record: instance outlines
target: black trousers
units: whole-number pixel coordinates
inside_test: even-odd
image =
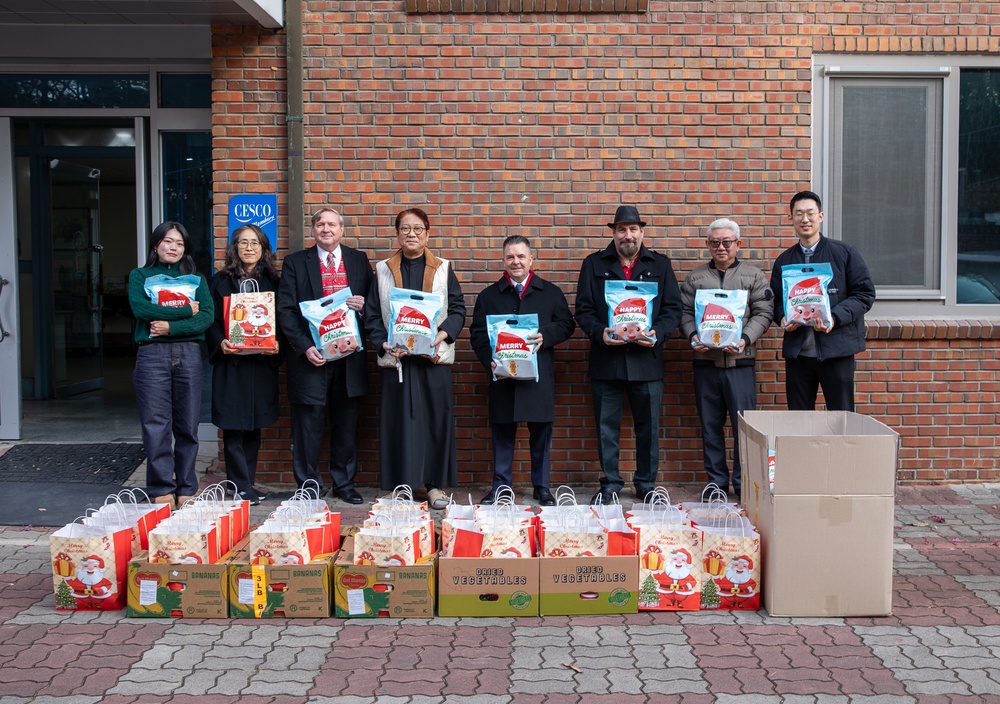
[[[353,488],[357,467],[357,442],[359,411],[359,398],[349,398],[347,394],[345,364],[326,363],[326,392],[327,401],[326,405],[292,404],[292,454],[293,472],[297,486],[301,487],[306,480],[313,479],[323,488],[324,482],[318,467],[327,415],[331,421],[329,471],[333,492]]]
[[[786,395],[789,410],[815,410],[817,394],[820,387],[822,388],[827,410],[855,411],[854,384],[855,358],[851,356],[828,359],[821,362],[815,358],[801,356],[793,359],[789,358],[785,360],[786,374]]]
[[[235,484],[240,492],[253,496],[252,487],[254,483],[259,449],[261,444],[261,429],[245,430],[235,430],[223,429],[223,449],[227,479]]]
[[[755,369],[752,365],[727,368],[697,365],[693,368],[696,406],[701,422],[704,468],[709,481],[715,483],[725,492],[730,484],[738,501],[740,495],[742,478],[739,451],[738,420],[739,412],[756,408],[757,392]],[[728,418],[731,426],[733,439],[733,459],[731,480],[727,461],[725,424]]]
[[[492,488],[495,489],[500,486],[511,486],[513,481],[513,457],[518,423],[493,423],[492,428],[493,454],[495,467]],[[527,422],[529,433],[529,443],[531,462],[531,479],[533,486],[549,488],[550,452],[553,424],[549,422]]]

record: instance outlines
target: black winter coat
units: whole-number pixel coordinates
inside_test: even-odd
[[[875,300],[875,288],[866,264],[858,250],[853,245],[821,236],[811,259],[813,263],[830,262],[834,275],[828,289],[834,326],[830,333],[815,333],[818,361],[854,355],[865,350],[865,331],[864,316],[871,308]],[[781,267],[785,265],[803,264],[805,260],[801,247],[798,242],[778,256],[773,266],[770,283],[774,298],[774,321],[779,324],[785,315]],[[797,358],[809,328],[800,326],[797,330],[783,333],[782,352],[784,358]]]
[[[242,354],[223,354],[220,347],[227,334],[222,320],[225,313],[224,297],[239,292],[239,281],[228,275],[217,273],[208,284],[215,308],[214,322],[205,333],[210,362],[213,366],[212,391],[212,421],[217,427],[230,430],[251,430],[268,426],[274,423],[279,415],[278,376],[282,355]],[[266,278],[258,281],[260,291],[277,291],[279,281]],[[279,330],[279,352],[283,346]]]
[[[681,321],[682,303],[677,281],[668,257],[641,246],[632,277],[632,281],[653,282],[658,283],[658,293],[653,305],[653,329],[656,334],[656,344],[652,347],[645,347],[634,343],[618,346],[604,345],[603,334],[608,325],[609,318],[605,295],[605,282],[609,280],[626,280],[613,241],[606,249],[588,256],[581,267],[576,298],[576,321],[591,341],[589,374],[592,379],[611,381],[650,381],[663,380],[664,370],[662,347]]]
[[[471,343],[474,351],[489,374],[489,406],[491,423],[539,422],[553,422],[555,417],[554,398],[554,347],[570,337],[576,326],[564,295],[560,288],[533,273],[523,295],[519,297],[506,275],[482,291],[477,298],[470,328]],[[537,314],[543,345],[538,354],[539,381],[492,380],[492,354],[487,323],[487,315]]]
[[[323,298],[322,279],[316,245],[309,248],[290,254],[283,260],[278,309],[278,321],[289,347],[286,353],[288,390],[289,402],[298,404],[327,405],[327,365],[345,364],[347,395],[351,398],[367,395],[369,391],[367,367],[367,353],[363,351],[355,352],[344,359],[326,363],[318,368],[305,358],[305,351],[315,344],[307,322],[300,311],[299,302]],[[341,244],[343,261],[352,294],[368,297],[374,278],[367,254]],[[359,327],[363,337],[365,326],[359,315]]]

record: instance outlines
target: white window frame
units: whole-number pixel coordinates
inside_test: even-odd
[[[947,55],[909,56],[815,54],[813,58],[812,74],[813,84],[812,98],[813,134],[811,159],[813,189],[822,197],[828,218],[837,216],[831,211],[833,190],[832,163],[833,136],[831,132],[833,103],[830,81],[836,77],[939,77],[942,82],[941,168],[942,176],[941,190],[940,275],[940,291],[895,289],[879,292],[876,303],[869,317],[904,318],[967,319],[1000,318],[1000,305],[958,304],[956,296],[957,262],[957,235],[959,107],[961,68],[986,68],[1000,70],[1000,57],[986,57]]]

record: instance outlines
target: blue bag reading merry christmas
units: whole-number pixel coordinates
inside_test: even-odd
[[[441,295],[402,288],[393,288],[390,295],[390,315],[392,323],[389,332],[390,344],[393,348],[406,350],[408,354],[434,358],[436,351],[433,344],[438,332],[436,320],[442,309],[444,303]]]
[[[538,381],[538,372],[537,355],[534,346],[528,343],[528,338],[538,332],[538,314],[527,314],[523,315],[487,315],[487,324],[494,366],[494,379],[503,378]]]
[[[353,294],[348,286],[320,299],[309,301],[301,301],[299,305],[301,313],[308,323],[316,348],[326,360],[331,361],[343,358],[363,348],[362,338],[355,311],[348,307],[347,301]]]
[[[748,292],[744,290],[701,289],[696,291],[694,305],[695,318],[700,345],[715,349],[739,346],[742,335],[742,322],[747,306]]]
[[[826,328],[833,324],[828,288],[833,276],[831,264],[824,262],[817,263],[786,265],[782,267],[782,279],[784,299],[785,321],[786,325],[792,323],[813,326],[820,320]]]
[[[608,309],[608,327],[613,328],[612,337],[629,342],[635,342],[641,339],[646,340],[655,339],[655,332],[650,329],[653,318],[653,302],[658,292],[657,282],[638,282],[615,280],[605,281],[605,298]]]
[[[144,290],[153,304],[166,307],[181,307],[189,305],[194,300],[201,280],[199,276],[191,274],[174,277],[161,274],[149,277],[144,281]]]

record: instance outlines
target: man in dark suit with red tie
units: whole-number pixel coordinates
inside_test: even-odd
[[[554,347],[568,339],[575,329],[575,323],[563,293],[556,285],[537,275],[532,268],[533,258],[529,240],[521,235],[511,235],[502,243],[504,273],[499,280],[482,291],[477,298],[470,333],[473,350],[489,374],[489,406],[494,462],[494,475],[490,491],[479,503],[494,504],[499,486],[510,486],[513,480],[513,461],[518,423],[523,422],[528,426],[533,496],[542,505],[555,505],[555,500],[550,491],[550,450],[555,414]],[[488,315],[522,315],[537,314],[539,330],[527,340],[537,350],[538,380],[530,381],[496,378],[493,372],[493,352],[489,336]]]
[[[356,352],[336,361],[326,361],[315,345],[309,326],[298,307],[301,301],[316,300],[347,287],[352,291],[347,305],[359,316],[360,329],[365,328],[360,318],[373,276],[367,254],[341,244],[344,228],[343,216],[336,210],[325,206],[312,216],[313,246],[284,257],[277,304],[279,324],[291,348],[287,355],[288,396],[292,405],[293,473],[298,486],[311,479],[324,486],[318,466],[327,413],[331,422],[329,469],[332,485],[321,490],[323,496],[331,489],[335,496],[351,504],[362,504],[362,498],[354,486],[357,464],[357,437],[359,400],[369,391],[365,352]]]

